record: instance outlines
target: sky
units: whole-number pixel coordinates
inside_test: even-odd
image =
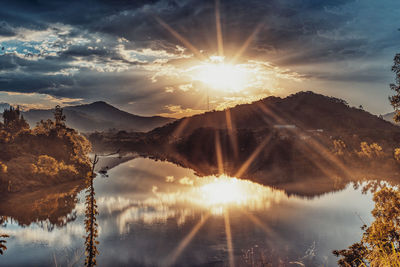
[[[140,115],[161,115],[179,117],[253,101],[272,95],[283,97],[296,92],[309,90],[327,95],[346,99],[352,107],[361,105],[367,110],[375,114],[383,114],[392,111],[387,97],[391,94],[389,84],[395,79],[391,69],[394,55],[400,51],[400,23],[397,18],[400,13],[400,1],[396,0],[154,0],[71,0],[67,1],[49,0],[2,0],[0,11],[0,101],[20,105],[25,108],[51,108],[57,104],[66,105],[82,104],[97,101],[105,101],[122,109]],[[228,71],[218,69],[221,63],[229,66]]]

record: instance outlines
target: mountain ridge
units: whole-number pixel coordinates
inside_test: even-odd
[[[66,116],[66,122],[68,126],[76,129],[81,132],[105,131],[111,129],[131,131],[145,132],[174,120],[175,119],[158,116],[139,116],[119,109],[103,101],[97,101],[92,103],[73,106],[62,107]],[[43,120],[52,119],[54,109],[32,109],[22,113],[32,128],[38,121]]]
[[[400,141],[400,127],[362,109],[351,107],[343,100],[309,92],[301,92],[282,98],[273,96],[248,104],[243,104],[221,111],[212,111],[180,119],[146,133],[99,133],[88,136],[96,152],[110,152],[119,149],[124,153],[136,152],[142,155],[161,160],[166,160],[191,169],[201,176],[220,174],[220,170],[232,176],[267,184],[289,182],[300,177],[321,177],[330,176],[348,178],[354,175],[377,175],[397,175],[398,164],[392,156]],[[373,156],[367,153],[378,148],[379,159],[368,161]]]
[[[175,135],[175,137],[189,136],[196,129],[202,127],[210,127],[220,129],[227,129],[231,128],[242,129],[251,129],[255,130],[265,128],[271,128],[275,125],[294,125],[305,130],[311,130],[322,129],[337,134],[354,132],[361,133],[375,129],[377,133],[386,131],[391,132],[398,132],[400,128],[385,120],[364,110],[349,106],[346,101],[338,98],[326,96],[309,91],[306,92],[302,91],[283,98],[272,96],[247,104],[241,104],[223,111],[212,111],[180,119],[150,131],[149,134],[158,135]]]

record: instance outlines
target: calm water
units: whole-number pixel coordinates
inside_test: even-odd
[[[282,266],[335,266],[337,259],[330,253],[334,249],[343,249],[361,238],[361,218],[369,224],[372,220],[370,212],[373,207],[372,196],[368,194],[362,194],[360,189],[356,190],[350,185],[341,191],[306,198],[293,195],[289,196],[283,191],[243,180],[239,180],[222,177],[218,180],[214,177],[198,178],[192,170],[179,167],[171,163],[141,158],[136,158],[122,164],[109,171],[109,177],[96,177],[95,182],[96,197],[99,207],[99,254],[97,261],[99,266],[162,266],[170,264],[178,266],[229,266],[230,256],[237,266],[258,266],[263,262],[275,265],[281,262]],[[14,220],[8,223],[0,231],[11,236],[7,240],[8,249],[0,259],[0,266],[81,266],[84,259],[84,191],[78,194],[79,201],[67,217],[77,217],[63,226],[53,227],[49,221],[32,223],[24,227]]]

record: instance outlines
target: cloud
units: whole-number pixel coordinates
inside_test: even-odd
[[[81,103],[82,99],[78,98],[74,99],[72,98],[57,98],[46,94],[30,93],[8,92],[0,92],[0,97],[3,101],[8,103],[12,105],[19,105],[23,110],[34,109],[47,109],[54,108],[54,106],[59,105],[65,106],[66,105],[75,105]]]
[[[207,111],[206,109],[200,110],[193,109],[189,108],[184,109],[179,105],[168,105],[165,107],[167,110],[167,112],[161,113],[157,115],[163,116],[177,118],[187,117],[190,116]]]
[[[157,21],[156,17],[161,19],[198,49],[205,58],[217,54],[215,15],[215,0],[166,0],[132,1],[86,0],[69,2],[44,0],[39,2],[16,0],[3,0],[0,14],[0,91],[45,94],[57,98],[78,98],[84,101],[105,100],[133,112],[151,115],[172,112],[168,107],[181,107],[183,113],[189,110],[204,110],[204,87],[193,79],[187,69],[200,64],[194,53]],[[244,67],[257,69],[260,74],[247,85],[249,94],[260,97],[270,93],[277,93],[277,87],[287,91],[289,84],[301,89],[304,79],[324,81],[325,86],[332,88],[336,82],[346,83],[349,89],[353,82],[366,81],[389,83],[388,71],[400,37],[397,31],[396,19],[400,8],[400,3],[390,0],[383,6],[372,0],[361,1],[345,0],[336,1],[288,0],[263,1],[259,0],[223,0],[220,5],[224,50],[227,59],[232,58],[240,49],[248,38],[253,37],[237,62]],[[251,99],[246,95],[222,95],[216,92],[214,107],[225,106],[228,102],[223,99]]]

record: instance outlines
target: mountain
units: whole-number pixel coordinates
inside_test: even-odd
[[[400,173],[399,166],[393,157],[394,150],[400,142],[400,127],[389,122],[364,110],[351,107],[343,100],[309,92],[300,92],[283,98],[273,96],[248,104],[244,104],[221,111],[212,111],[178,120],[145,133],[96,133],[88,136],[95,150],[100,152],[120,150],[122,152],[137,152],[142,155],[162,160],[166,160],[193,169],[201,176],[219,173],[221,168],[229,175],[268,184],[287,182],[304,177],[324,177],[328,175],[329,179],[348,178],[352,175],[366,175],[378,177],[387,177]]]
[[[63,107],[64,113],[66,116],[66,121],[67,125],[81,132],[85,132],[104,131],[110,129],[144,132],[163,125],[174,120],[175,119],[158,116],[147,117],[130,114],[102,101],[98,101],[90,104]],[[52,119],[54,110],[52,109],[47,110],[31,109],[32,110],[22,113],[32,128],[38,121],[43,120]]]
[[[0,113],[4,113],[2,112],[6,109],[9,109],[10,107],[11,106],[7,103],[0,103]]]
[[[282,127],[278,125],[292,125],[298,129],[307,131],[311,131],[320,129],[333,135],[342,135],[355,134],[379,140],[383,140],[392,135],[400,132],[400,128],[362,109],[351,107],[343,100],[336,98],[310,92],[300,92],[283,98],[273,96],[248,104],[238,105],[223,111],[214,111],[181,119],[164,126],[152,130],[149,134],[156,136],[167,136],[175,138],[180,138],[191,135],[196,129],[209,127],[219,129],[242,129],[259,130],[269,128]]]

